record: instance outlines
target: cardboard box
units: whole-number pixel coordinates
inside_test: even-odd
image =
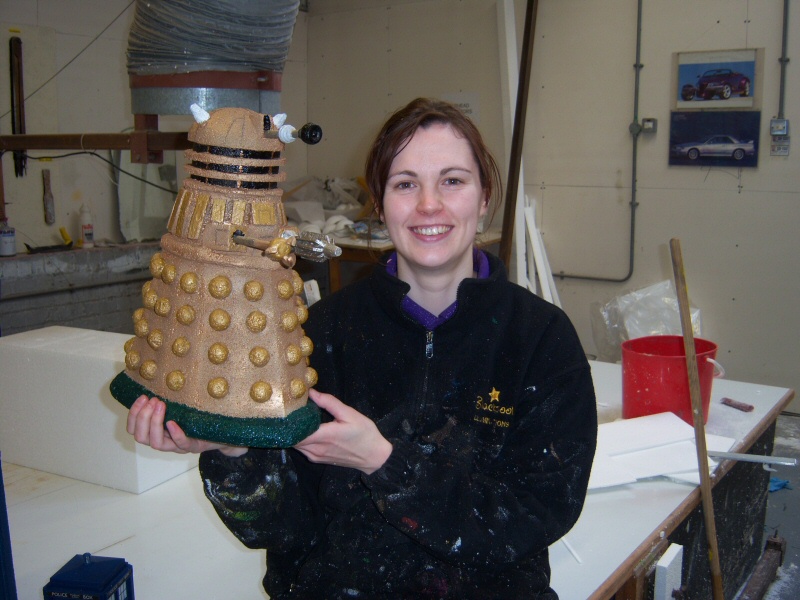
[[[54,326],[0,338],[0,449],[4,461],[15,464],[138,494],[196,466],[198,456],[163,453],[137,443],[125,430],[127,410],[111,396],[108,387],[111,381],[124,367],[124,343],[130,335]]]

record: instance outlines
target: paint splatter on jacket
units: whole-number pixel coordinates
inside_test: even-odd
[[[216,451],[201,454],[200,467],[206,494],[228,528],[248,547],[267,549],[267,570],[263,585],[273,600],[288,598],[331,599],[340,598],[482,598],[558,598],[549,587],[548,547],[571,529],[582,509],[596,443],[597,422],[594,391],[589,366],[572,325],[562,311],[507,280],[504,267],[495,257],[490,257],[492,270],[487,280],[469,279],[460,284],[455,316],[430,333],[400,308],[409,286],[378,267],[371,276],[314,305],[304,329],[316,345],[311,362],[321,375],[317,389],[330,393],[375,421],[382,434],[394,445],[385,466],[368,476],[354,469],[312,464],[296,450],[252,449],[241,458],[230,459]]]

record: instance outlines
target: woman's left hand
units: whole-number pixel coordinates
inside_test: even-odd
[[[333,421],[322,424],[318,430],[294,446],[312,462],[358,469],[368,475],[380,468],[388,458],[392,451],[392,445],[380,432],[374,422],[354,409],[346,405],[330,394],[324,394],[312,389],[309,393],[310,398],[320,407],[333,416]]]

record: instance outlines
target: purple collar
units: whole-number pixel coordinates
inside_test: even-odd
[[[402,307],[406,313],[428,330],[431,331],[451,318],[457,310],[457,301],[453,303],[448,307],[438,316],[434,315],[422,307],[406,295],[402,301]],[[477,279],[487,279],[490,273],[489,261],[485,253],[476,247],[473,247],[473,259],[474,269],[477,274]],[[386,267],[387,274],[397,277],[397,255],[394,251],[388,261]]]

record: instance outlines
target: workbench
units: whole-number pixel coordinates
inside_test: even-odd
[[[590,492],[578,523],[563,540],[551,546],[552,585],[562,599],[625,600],[637,598],[643,575],[649,565],[671,541],[684,547],[683,584],[690,591],[686,598],[711,599],[711,580],[704,525],[700,508],[700,487],[661,477]],[[761,464],[729,461],[720,462],[711,477],[725,597],[732,598],[751,572],[762,552],[769,477]],[[771,455],[776,418],[794,396],[794,390],[715,378],[706,432],[735,439],[731,452]],[[621,414],[621,366],[593,361],[592,368],[600,421],[612,420]],[[719,404],[724,396],[754,405],[753,412],[744,412]]]
[[[260,585],[265,567],[263,551],[244,548],[222,524],[205,497],[196,467],[138,495],[5,463],[3,468],[19,600],[38,600],[49,577],[76,554],[87,552],[100,556],[121,557],[133,566],[136,596],[140,598],[267,598]],[[696,591],[692,598],[711,598],[703,591],[709,578],[702,519],[698,517],[699,487],[660,478],[591,492],[576,528],[551,548],[552,584],[563,600],[634,598],[641,564],[668,540],[684,544],[684,583]],[[722,462],[713,475],[718,534],[726,540],[719,546],[727,598],[732,596],[761,554],[768,475],[759,464]],[[714,384],[707,431],[737,439],[733,452],[771,453],[775,419],[795,394],[788,389],[717,379]],[[601,419],[614,419],[621,405],[621,377],[619,365],[591,362]],[[725,395],[756,406],[747,414],[718,404]],[[120,427],[124,427],[124,409],[120,406]]]

